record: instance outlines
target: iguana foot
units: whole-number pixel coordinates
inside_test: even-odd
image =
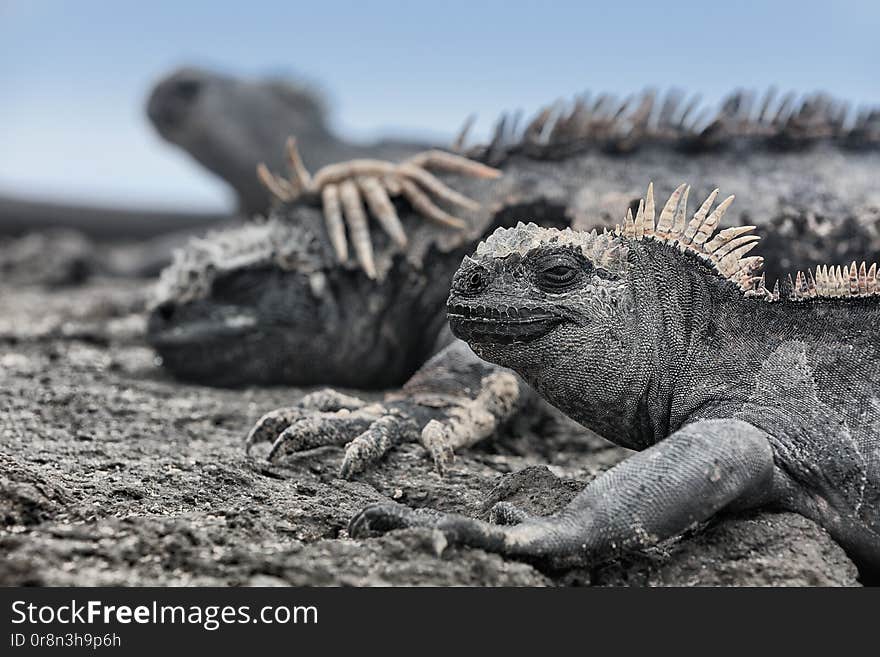
[[[367,405],[365,401],[355,397],[343,394],[331,389],[323,389],[306,395],[294,406],[277,409],[263,415],[246,437],[246,452],[249,453],[254,444],[269,441],[275,443],[282,433],[297,422],[309,416],[309,411],[328,413],[339,411],[351,411],[359,409]]]
[[[455,450],[473,445],[495,432],[499,425],[513,414],[521,399],[519,382],[512,373],[504,371],[496,371],[482,378],[478,394],[473,399],[459,400],[447,407],[442,419],[433,419],[427,423],[421,431],[420,440],[422,444],[429,452],[439,473],[443,475],[455,459]]]
[[[371,504],[351,520],[348,535],[357,539],[374,533],[409,527],[430,527],[443,533],[448,545],[464,545],[545,564],[552,568],[583,563],[623,551],[640,550],[677,535],[738,500],[746,508],[764,503],[755,497],[774,477],[774,457],[765,432],[740,420],[708,420],[691,423],[660,442],[632,456],[591,481],[566,507],[548,516],[532,516],[508,503],[495,504],[491,516],[497,525],[456,514],[410,509],[397,503]]]
[[[328,389],[305,395],[297,405],[272,411],[263,416],[249,433],[246,443],[248,450],[257,442],[273,442],[268,460],[275,462],[288,454],[326,445],[345,445],[345,452],[340,470],[341,477],[350,478],[381,458],[395,445],[406,442],[420,442],[432,457],[441,476],[454,460],[455,450],[471,446],[492,435],[521,408],[525,398],[525,386],[513,373],[481,362],[463,342],[455,341],[428,361],[399,391],[387,395],[383,403],[371,403]]]
[[[412,420],[395,411],[388,412],[381,404],[368,404],[362,400],[330,390],[323,390],[304,397],[297,406],[274,410],[261,418],[247,436],[246,445],[248,451],[257,442],[273,441],[268,457],[269,462],[277,463],[286,455],[329,445],[345,445],[345,452],[340,469],[341,477],[350,478],[381,458],[394,444],[416,440],[418,436],[418,428]]]
[[[248,451],[258,442],[273,442],[268,458],[270,462],[277,462],[287,455],[329,445],[346,446],[339,475],[349,478],[362,472],[385,455],[393,446],[406,442],[420,442],[429,452],[439,473],[443,475],[455,459],[455,449],[467,447],[492,434],[514,411],[520,397],[519,382],[510,372],[493,372],[481,380],[479,391],[474,398],[399,393],[390,396],[386,402],[369,404],[359,399],[330,390],[323,390],[306,396],[295,406],[275,410],[265,414],[248,434],[245,445]]]
[[[368,506],[351,519],[347,532],[351,538],[362,538],[374,533],[383,533],[397,529],[417,527],[437,528],[447,515],[441,512],[427,508],[413,509],[397,503],[382,503]]]
[[[469,517],[422,508],[414,509],[395,503],[383,503],[367,506],[349,522],[348,533],[350,537],[356,539],[403,528],[432,528],[442,532],[449,545],[466,545],[494,552],[506,553],[505,542],[509,532],[514,528],[492,525]]]
[[[283,201],[289,202],[305,196],[320,197],[330,241],[338,260],[342,262],[348,261],[348,243],[346,237],[346,224],[359,265],[371,279],[377,276],[364,203],[395,244],[402,248],[407,245],[407,236],[390,198],[404,196],[417,213],[440,224],[461,229],[466,227],[466,222],[440,208],[428,195],[432,194],[438,199],[467,210],[475,210],[480,207],[477,202],[453,190],[428,171],[429,167],[479,178],[496,178],[502,174],[498,170],[458,155],[438,150],[430,150],[413,156],[400,163],[366,159],[356,160],[325,166],[312,175],[305,168],[293,137],[286,144],[292,177],[287,179],[271,173],[263,163],[258,166],[258,176],[271,193]]]

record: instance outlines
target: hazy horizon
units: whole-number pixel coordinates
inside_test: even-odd
[[[232,207],[232,195],[224,185],[154,134],[143,113],[144,100],[153,82],[177,66],[192,64],[247,76],[286,74],[315,82],[329,97],[335,128],[350,138],[367,139],[384,135],[406,135],[446,142],[468,114],[476,113],[483,134],[502,111],[520,108],[528,113],[549,102],[590,90],[624,95],[649,87],[699,93],[708,105],[740,86],[760,91],[772,86],[801,93],[823,90],[857,105],[880,103],[877,73],[880,3],[859,2],[721,3],[615,3],[463,2],[411,4],[388,2],[259,3],[230,7],[207,2],[173,3],[166,0],[139,5],[87,0],[75,4],[44,0],[0,0],[0,84],[5,91],[0,107],[0,194],[95,203],[219,210]]]

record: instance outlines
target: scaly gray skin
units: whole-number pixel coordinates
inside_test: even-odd
[[[448,281],[469,245],[458,244],[447,253],[430,244],[417,267],[402,257],[387,260],[388,274],[379,284],[366,278],[359,270],[337,266],[324,234],[319,213],[309,208],[286,208],[267,222],[246,224],[191,243],[162,275],[148,323],[147,339],[163,358],[164,365],[180,378],[213,385],[277,384],[310,385],[323,383],[362,388],[388,388],[404,382],[434,351],[434,344],[445,320],[441,312],[448,287]]]
[[[450,541],[552,565],[597,561],[622,550],[643,548],[675,535],[721,511],[769,506],[795,511],[823,525],[859,565],[864,581],[877,581],[880,570],[880,284],[868,274],[851,298],[823,298],[801,288],[801,298],[774,300],[756,277],[741,288],[704,258],[678,246],[681,233],[667,240],[544,230],[533,224],[496,232],[456,273],[448,303],[451,328],[483,359],[515,371],[551,404],[607,439],[640,452],[595,479],[562,511],[550,517],[531,517],[505,504],[492,514],[501,525],[393,504],[371,506],[353,519],[349,532],[354,536],[408,526],[436,526]]]
[[[503,177],[490,182],[439,174],[447,184],[482,203],[484,211],[471,217],[471,229],[460,233],[418,218],[401,202],[397,208],[411,241],[406,256],[378,230],[374,235],[380,282],[371,282],[352,265],[338,267],[317,207],[284,204],[273,214],[274,220],[262,228],[237,228],[192,244],[166,273],[150,321],[148,336],[170,371],[183,378],[210,385],[242,385],[264,383],[351,385],[370,388],[400,385],[424,362],[444,322],[444,302],[451,277],[462,256],[494,227],[529,218],[543,225],[584,229],[618,222],[620,210],[638,198],[645,180],[654,178],[660,188],[671,188],[681,180],[702,180],[695,193],[704,195],[717,186],[741,198],[729,215],[732,224],[763,223],[772,248],[763,248],[770,280],[817,261],[880,260],[880,242],[870,239],[880,228],[880,195],[875,184],[880,170],[880,152],[844,153],[835,147],[820,146],[797,154],[762,151],[706,153],[697,157],[664,149],[646,149],[636,156],[612,157],[592,150],[554,162],[514,154],[502,165]],[[841,245],[830,240],[842,236],[834,227],[844,224],[861,232]],[[814,226],[827,227],[826,236],[809,240],[798,231]],[[233,299],[218,279],[237,281],[243,292]],[[318,272],[330,282],[312,295],[309,281]],[[233,331],[225,317],[242,312],[250,318]],[[285,254],[279,261],[277,249],[308,252],[308,257]],[[772,233],[776,225],[785,230],[783,238]]]
[[[413,142],[385,140],[370,144],[358,144],[347,141],[335,134],[329,124],[327,110],[316,90],[286,80],[238,78],[188,66],[172,73],[155,84],[147,103],[147,116],[160,135],[166,140],[184,150],[200,164],[232,186],[238,197],[241,212],[247,216],[267,213],[271,198],[255,175],[257,165],[262,162],[274,170],[282,170],[285,164],[283,145],[288,136],[295,135],[307,166],[313,170],[330,163],[361,157],[400,158],[426,149],[426,145]]]
[[[842,261],[880,252],[880,196],[875,192],[865,193],[866,181],[876,179],[876,153],[880,148],[880,111],[867,109],[852,113],[846,104],[821,94],[773,96],[773,90],[761,99],[740,91],[732,93],[713,112],[673,91],[660,98],[650,92],[633,95],[627,103],[602,94],[591,104],[582,97],[566,107],[558,103],[539,111],[529,123],[517,129],[516,117],[502,116],[489,143],[467,149],[470,156],[505,169],[522,170],[526,161],[547,163],[531,175],[543,177],[548,200],[555,195],[579,224],[615,217],[621,200],[612,190],[635,196],[643,181],[668,171],[670,183],[683,179],[704,179],[707,170],[717,177],[716,184],[741,195],[749,191],[748,201],[761,206],[741,209],[748,217],[781,222],[768,235],[800,235],[768,260],[782,272],[831,257],[826,244],[833,239]],[[288,81],[243,79],[190,67],[170,74],[157,84],[149,97],[147,114],[160,135],[226,181],[236,190],[244,213],[266,213],[271,199],[254,174],[257,163],[264,162],[272,172],[283,170],[286,165],[282,143],[293,134],[306,165],[312,172],[324,165],[361,157],[398,160],[428,147],[424,144],[387,140],[365,145],[346,141],[332,132],[323,102],[314,89]],[[806,238],[802,229],[818,227],[822,245]],[[850,170],[850,158],[861,163],[860,154],[874,161]],[[835,188],[834,181],[854,181],[854,190]],[[580,163],[585,180],[566,163]],[[489,202],[506,203],[506,199],[489,194]],[[765,189],[746,188],[754,180]],[[552,188],[557,177],[564,189]]]
[[[317,208],[304,205],[282,205],[267,225],[221,234],[188,248],[164,276],[147,335],[170,371],[183,378],[212,385],[245,385],[253,383],[326,384],[368,388],[401,385],[436,349],[446,344],[444,302],[453,273],[461,259],[491,228],[528,217],[544,225],[587,227],[615,221],[621,208],[633,202],[645,180],[653,176],[665,187],[688,177],[705,180],[698,192],[707,193],[711,182],[743,195],[732,223],[762,222],[774,217],[790,232],[804,226],[837,226],[841,216],[868,232],[875,229],[879,199],[874,184],[880,165],[878,152],[849,152],[830,142],[790,153],[759,144],[693,155],[660,143],[646,146],[635,156],[611,156],[597,149],[580,150],[557,160],[538,158],[524,152],[507,154],[501,164],[505,176],[491,183],[443,176],[444,182],[481,201],[486,211],[472,218],[471,230],[459,234],[426,222],[398,203],[398,212],[411,239],[406,255],[376,233],[378,283],[371,282],[352,265],[337,267]],[[447,469],[454,450],[486,437],[530,401],[527,387],[489,379],[479,365],[453,396],[446,390],[430,397],[431,382],[459,371],[460,358],[441,353],[419,377],[420,398],[395,395],[386,406],[361,402],[336,405],[333,397],[268,413],[252,430],[247,443],[273,442],[270,458],[325,444],[352,445],[343,459],[342,475],[353,476],[402,440],[417,440],[426,446],[441,471]],[[783,252],[797,267],[810,265],[816,248],[826,248],[830,260],[839,246],[813,241],[808,251],[798,251],[799,242],[777,238],[778,249],[767,255],[771,280],[780,274],[772,262]],[[868,239],[846,243],[853,257],[879,258]],[[385,427],[385,410],[414,422],[391,423],[407,430]]]

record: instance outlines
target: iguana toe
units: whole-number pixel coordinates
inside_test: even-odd
[[[347,479],[362,472],[368,467],[380,459],[394,446],[402,442],[416,440],[419,434],[417,425],[411,419],[395,414],[381,417],[370,425],[368,429],[359,435],[347,445],[340,471],[340,476]]]
[[[465,521],[471,519],[426,508],[413,509],[404,505],[392,502],[369,505],[351,519],[347,532],[351,538],[364,538],[371,535],[384,533],[392,530],[417,527],[426,528],[438,528],[445,534],[450,533],[443,530],[444,526],[459,519]],[[455,536],[447,536],[447,540],[451,539]]]
[[[394,503],[382,503],[368,506],[353,517],[349,524],[348,533],[352,538],[364,538],[373,533],[382,533],[396,529],[400,529],[414,526],[417,521],[417,517],[414,511],[408,507]]]
[[[527,520],[533,516],[519,507],[509,502],[502,501],[495,504],[490,511],[489,522],[498,525],[517,525]]]
[[[246,452],[250,453],[251,448],[257,443],[264,442],[274,442],[284,430],[303,415],[303,410],[296,407],[288,407],[274,410],[264,414],[247,435],[245,445]]]
[[[428,451],[435,465],[436,470],[441,476],[445,475],[455,458],[453,446],[454,442],[451,428],[446,424],[437,420],[430,420],[421,431],[421,443]]]
[[[342,410],[334,413],[314,413],[300,418],[281,432],[276,439],[268,456],[269,462],[276,462],[288,453],[303,451],[329,445],[343,445],[369,428],[375,417],[367,413]]]

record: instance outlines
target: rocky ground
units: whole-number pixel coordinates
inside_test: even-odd
[[[169,378],[141,339],[146,281],[95,280],[70,287],[21,284],[7,273],[0,290],[0,585],[857,585],[857,569],[821,528],[795,514],[767,513],[723,518],[647,554],[633,555],[587,569],[552,573],[477,550],[447,547],[441,535],[428,530],[407,530],[368,540],[349,540],[345,525],[367,503],[389,500],[486,517],[493,502],[507,499],[535,512],[548,513],[561,507],[594,476],[627,454],[561,419],[534,430],[512,428],[506,435],[459,456],[455,469],[441,480],[419,446],[410,444],[393,452],[381,465],[353,482],[335,476],[342,450],[324,447],[270,468],[262,451],[246,457],[242,445],[247,428],[265,411],[293,402],[306,391],[289,388],[225,390],[181,384]]]

